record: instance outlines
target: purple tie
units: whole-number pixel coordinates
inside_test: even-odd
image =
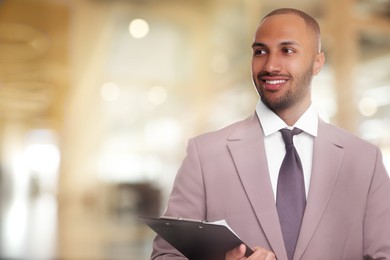
[[[293,143],[293,136],[301,133],[303,131],[295,127],[293,130],[285,129],[281,129],[282,136],[285,143],[286,153],[280,169],[278,180],[277,190],[276,205],[287,254],[289,260],[293,259],[293,257],[299,234],[306,203],[304,180],[301,162]]]

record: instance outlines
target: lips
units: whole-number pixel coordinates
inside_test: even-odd
[[[263,76],[265,77],[260,77],[259,79],[265,89],[271,91],[275,91],[281,88],[288,80],[288,78],[275,77],[267,76]]]

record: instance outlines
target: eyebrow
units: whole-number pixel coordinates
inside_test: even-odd
[[[302,45],[295,41],[284,41],[279,44],[281,46],[288,46],[295,45],[300,46]],[[264,43],[260,42],[255,42],[252,44],[252,48],[257,47],[266,47],[268,46]]]

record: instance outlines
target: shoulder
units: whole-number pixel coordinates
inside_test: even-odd
[[[362,153],[366,154],[368,153],[372,153],[376,154],[379,149],[375,144],[371,143],[344,129],[334,125],[320,121],[318,132],[318,136],[322,138],[326,138],[330,141],[334,143],[334,144],[347,150],[352,150],[356,154]]]
[[[244,136],[250,135],[250,133],[255,132],[260,132],[261,130],[260,124],[256,114],[252,114],[254,115],[249,116],[244,119],[234,122],[220,129],[213,131],[206,132],[192,138],[190,139],[198,143],[203,143],[210,144],[218,142],[225,142],[229,140],[233,140],[242,138]]]
[[[358,176],[362,180],[370,179],[376,174],[387,176],[386,169],[384,168],[382,152],[378,146],[367,141],[343,129],[333,125],[321,123],[318,130],[318,135],[314,142],[314,148],[317,153],[322,155],[318,158],[326,158],[326,163],[329,163],[329,158],[339,158],[343,172],[347,174],[346,176]],[[363,175],[367,178],[362,178]]]

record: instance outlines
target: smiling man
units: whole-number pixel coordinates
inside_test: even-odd
[[[384,167],[380,150],[375,146],[343,130],[322,121],[312,106],[311,95],[311,80],[320,72],[325,60],[320,41],[320,30],[316,21],[304,12],[294,9],[279,9],[270,13],[260,22],[253,42],[252,77],[260,98],[253,115],[217,131],[204,134],[191,139],[188,144],[187,154],[176,177],[164,216],[214,221],[224,219],[241,239],[253,248],[254,253],[246,258],[243,245],[226,252],[225,259],[230,260],[245,259],[314,260],[344,259],[348,260],[369,259],[390,259],[390,179]],[[186,259],[180,253],[157,235],[151,259]]]

